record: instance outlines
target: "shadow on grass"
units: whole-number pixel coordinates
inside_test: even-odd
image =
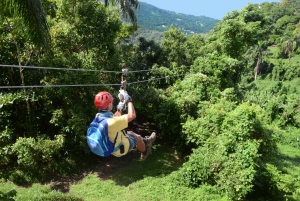
[[[64,177],[58,178],[53,178],[49,183],[49,181],[44,184],[49,184],[53,190],[58,190],[65,193],[69,191],[70,187],[73,183],[77,183],[84,179],[87,175],[96,173],[98,176],[100,182],[105,180],[110,179],[115,181],[117,185],[126,186],[132,183],[142,179],[145,177],[161,177],[167,175],[176,170],[183,164],[183,160],[176,155],[171,147],[162,141],[158,139],[156,139],[152,149],[152,154],[148,156],[146,160],[140,160],[140,152],[134,150],[126,155],[122,157],[117,157],[111,156],[104,158],[94,155],[90,159],[90,166],[81,171],[76,174]]]
[[[152,149],[152,154],[148,156],[146,160],[139,160],[140,153],[136,151],[132,153],[133,157],[131,162],[125,166],[119,166],[117,171],[111,172],[110,176],[109,178],[115,181],[117,185],[127,186],[132,183],[142,179],[145,177],[162,177],[169,174],[177,169],[182,166],[183,160],[178,157],[170,147],[166,144],[160,141],[155,144]]]
[[[300,156],[296,156],[292,157],[280,152],[276,159],[276,161],[274,161],[276,165],[281,171],[286,172],[284,171],[287,167],[291,168],[294,167],[299,167],[300,165]]]
[[[17,194],[16,190],[11,190],[11,191],[4,193],[1,191],[0,192],[0,201],[14,201],[14,199],[12,197],[16,196]]]
[[[152,148],[152,154],[147,157],[144,161],[140,160],[140,151],[134,150],[124,156],[120,157],[111,156],[103,158],[90,153],[88,158],[86,158],[84,167],[76,173],[65,177],[61,177],[53,178],[44,184],[49,184],[53,190],[58,190],[65,193],[69,192],[70,186],[74,183],[78,183],[88,175],[91,174],[97,174],[100,181],[111,179],[115,181],[117,185],[125,186],[149,176],[152,177],[160,177],[167,175],[181,167],[184,161],[177,156],[174,152],[174,149],[167,143],[162,140],[156,130],[155,125],[148,122],[145,123],[133,121],[128,129],[143,136],[148,135],[153,132],[157,133],[157,137]]]

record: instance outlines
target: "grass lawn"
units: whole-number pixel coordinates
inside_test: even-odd
[[[176,155],[173,149],[166,144],[157,140],[153,148],[152,154],[144,161],[139,160],[140,153],[135,151],[121,158],[112,157],[104,162],[98,156],[95,162],[95,166],[88,170],[81,172],[82,176],[78,176],[73,179],[67,179],[72,182],[63,182],[65,178],[45,184],[35,184],[25,187],[18,186],[10,182],[4,181],[0,181],[0,201],[8,198],[12,198],[17,201],[40,200],[78,200],[91,201],[122,200],[126,201],[155,200],[196,200],[200,199],[204,201],[218,200],[223,201],[227,200],[226,197],[215,194],[212,187],[206,186],[196,189],[191,189],[184,187],[179,187],[174,184],[172,174],[181,167],[184,161]],[[61,183],[67,186],[62,187]]]

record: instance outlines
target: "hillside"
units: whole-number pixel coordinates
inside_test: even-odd
[[[5,200],[109,201],[113,200],[130,201],[184,200],[219,201],[300,201],[300,16],[300,0],[283,0],[277,3],[249,4],[241,10],[229,13],[206,34],[185,34],[173,26],[163,32],[147,29],[152,37],[161,33],[164,37],[162,44],[140,38],[138,44],[132,44],[129,37],[135,29],[121,21],[119,9],[106,7],[92,0],[76,0],[76,5],[71,1],[53,1],[53,16],[48,15],[51,40],[48,47],[41,47],[28,30],[37,23],[27,26],[20,13],[1,12],[0,23],[1,52],[0,61],[0,201]],[[118,130],[126,127],[129,136],[109,131],[108,136],[115,145],[114,151],[124,151],[124,157],[101,157],[92,153],[87,143],[88,128],[98,112],[105,116],[120,109],[120,88],[125,82],[132,101],[121,117],[113,116]],[[146,160],[139,160],[146,140],[139,139],[156,131],[157,137]],[[98,92],[108,91],[115,100],[106,102],[109,106],[97,107],[94,103]],[[130,138],[134,132],[138,140],[133,144]],[[0,11],[5,5],[0,3]],[[35,11],[35,17],[41,11]]]
[[[219,21],[219,20],[203,16],[197,16],[189,15],[178,13],[171,11],[164,10],[143,2],[140,2],[140,8],[137,12],[138,25],[143,29],[155,30],[162,32],[168,30],[172,23],[176,28],[180,28],[184,34],[205,33],[209,32]]]

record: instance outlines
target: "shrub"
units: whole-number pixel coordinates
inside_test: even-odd
[[[187,143],[194,144],[197,146],[202,145],[208,140],[215,137],[220,134],[221,130],[221,126],[228,112],[232,111],[236,107],[235,103],[227,101],[223,99],[215,104],[211,104],[210,102],[206,101],[199,103],[198,118],[195,119],[191,117],[187,119],[187,120],[183,125],[183,134],[186,135]]]
[[[203,184],[208,184],[217,186],[221,193],[225,193],[231,200],[239,200],[245,198],[254,188],[256,176],[265,170],[264,164],[268,157],[276,153],[276,142],[271,133],[263,124],[261,120],[261,113],[260,108],[244,103],[236,107],[231,107],[231,111],[222,110],[223,112],[217,112],[221,105],[226,105],[221,102],[210,106],[205,114],[210,114],[212,119],[212,125],[217,125],[213,127],[208,126],[209,119],[205,115],[200,117],[199,124],[204,124],[197,127],[209,127],[207,130],[203,129],[189,133],[189,130],[185,130],[187,134],[194,137],[195,141],[197,141],[196,137],[199,136],[199,140],[203,145],[193,151],[188,162],[184,164],[180,171],[178,178],[186,185],[190,187],[196,188]],[[202,135],[203,130],[207,138]],[[214,110],[216,114],[212,114]],[[208,134],[211,130],[211,135]]]
[[[27,178],[26,180],[30,182],[36,180],[34,179],[39,179],[44,178],[48,174],[52,174],[57,171],[57,172],[61,172],[60,171],[61,164],[57,161],[59,161],[59,157],[60,151],[63,145],[64,139],[63,141],[63,136],[58,135],[55,140],[43,139],[39,139],[37,140],[33,138],[21,138],[17,139],[16,143],[12,146],[12,150],[17,157],[17,163],[19,164],[18,171],[19,173],[15,172],[15,176],[19,176],[18,180],[22,179],[22,177]],[[11,178],[14,180],[15,178]]]
[[[171,137],[173,143],[176,144],[176,147],[182,150],[186,148],[189,153],[190,148],[186,146],[185,139],[186,135],[181,135],[182,126],[187,120],[189,116],[193,117],[197,117],[198,106],[201,101],[205,101],[211,99],[211,97],[215,97],[220,96],[220,92],[216,87],[213,80],[205,75],[199,73],[187,75],[183,81],[177,83],[173,86],[168,88],[166,93],[161,95],[162,102],[159,106],[155,120],[157,125],[160,130],[168,134],[169,137]]]

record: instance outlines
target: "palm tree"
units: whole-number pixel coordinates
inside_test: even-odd
[[[291,57],[293,52],[296,51],[299,46],[299,38],[296,36],[292,36],[294,37],[285,37],[281,39],[282,45],[281,43],[281,48],[282,54],[283,52],[286,56],[287,54],[290,62]]]
[[[138,0],[104,0],[104,4],[107,8],[108,5],[117,6],[119,7],[122,13],[124,18],[130,20],[134,27],[137,27],[137,19],[134,10],[138,10],[140,6],[140,5]]]
[[[254,69],[254,80],[258,79],[257,78],[257,76],[260,71],[261,63],[263,59],[264,52],[268,51],[267,50],[267,42],[265,41],[258,41],[257,45],[256,45],[251,48],[246,52],[246,56],[247,56],[251,59],[249,60],[255,59],[257,60],[256,65]]]
[[[28,27],[29,34],[34,43],[39,46],[43,46],[47,47],[48,44],[50,40],[50,36],[49,27],[46,18],[46,14],[45,14],[41,0],[1,0],[0,3],[0,12],[5,16],[19,15],[24,21],[24,22]]]

